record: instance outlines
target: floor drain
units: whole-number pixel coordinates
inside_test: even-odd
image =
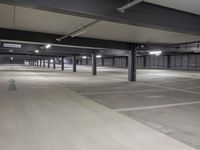
[[[9,86],[8,89],[10,91],[16,91],[17,90],[16,85],[16,81],[13,79],[12,79],[8,81]]]

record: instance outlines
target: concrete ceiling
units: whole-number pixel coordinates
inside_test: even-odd
[[[48,33],[63,34],[67,34],[72,32],[78,28],[91,22],[95,20],[86,18],[56,13],[45,11],[38,10],[34,9],[8,5],[0,4],[0,27],[4,28],[13,29],[18,29],[20,30],[31,31]],[[95,25],[94,25],[87,29],[85,34],[81,35],[83,37],[88,37],[92,38],[114,40],[118,41],[133,42],[143,42],[164,43],[176,43],[196,41],[200,40],[200,36],[195,36],[191,35],[165,31],[148,28],[141,27],[108,22],[102,21]],[[152,2],[157,0],[151,0]]]
[[[184,34],[172,32],[162,31],[164,30],[158,30],[147,28],[129,25],[127,25],[116,23],[101,21],[101,22],[91,27],[87,30],[86,31],[85,35],[81,35],[83,38],[84,36],[88,37],[100,39],[104,39],[106,36],[106,39],[120,41],[128,42],[126,41],[134,42],[138,42],[161,43],[179,43],[183,42],[196,41],[200,40],[200,36],[196,36]]]
[[[147,2],[156,4],[167,7],[183,11],[189,12],[191,13],[200,15],[200,0],[144,0]]]

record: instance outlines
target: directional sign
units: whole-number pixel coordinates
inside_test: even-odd
[[[9,43],[5,43],[4,42],[3,47],[8,48],[22,48],[22,45],[20,44]]]

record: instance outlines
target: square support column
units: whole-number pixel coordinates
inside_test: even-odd
[[[143,67],[146,68],[147,66],[147,62],[146,59],[147,61],[147,56],[145,54],[143,57]]]
[[[104,65],[104,58],[100,58],[102,59],[102,63],[101,61],[103,67]]]
[[[83,65],[83,61],[81,56],[80,61],[80,65]]]
[[[39,66],[39,60],[37,60],[37,66]]]
[[[131,81],[136,81],[136,58],[137,60],[136,53],[136,47],[132,46],[131,47],[129,52],[128,63],[128,80]]]
[[[45,63],[45,60],[43,60],[43,65],[44,69],[46,65]]]
[[[88,58],[86,58],[86,65],[89,65]]]
[[[171,56],[169,55],[167,55],[167,68],[170,69],[171,60]],[[181,58],[182,60],[182,55]],[[181,64],[182,64],[182,63],[181,62]]]
[[[42,67],[42,60],[40,60],[40,67]]]
[[[77,62],[76,55],[73,55],[73,72],[76,72],[77,70],[77,66],[76,68]]]
[[[50,68],[50,58],[48,58],[48,68]]]
[[[61,70],[64,71],[64,57],[62,57],[61,60]]]
[[[53,59],[53,69],[56,69],[56,61],[54,56]]]
[[[92,56],[92,75],[97,75],[97,71],[96,58],[96,53],[97,52],[93,51]]]
[[[112,61],[112,67],[115,67],[115,58],[113,56]]]

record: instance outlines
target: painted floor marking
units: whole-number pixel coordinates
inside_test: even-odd
[[[80,93],[78,94],[85,95],[91,95],[106,94],[120,94],[131,93],[135,93],[150,92],[154,92],[167,91],[171,89],[164,89],[162,90],[144,90],[140,91],[142,90],[138,91],[120,91],[106,92],[92,92],[84,93]]]
[[[151,106],[139,107],[125,108],[118,109],[114,109],[114,111],[119,112],[133,111],[144,110],[156,109],[163,108],[172,107],[179,106],[192,105],[196,104],[200,104],[200,101],[195,101],[193,102],[176,103],[172,104],[158,105]]]
[[[150,85],[150,86],[164,88],[170,90],[174,90],[184,92],[195,94],[200,94],[200,92],[197,92],[184,89],[180,89],[171,87],[165,86],[156,85],[148,83],[142,83],[140,84]]]

